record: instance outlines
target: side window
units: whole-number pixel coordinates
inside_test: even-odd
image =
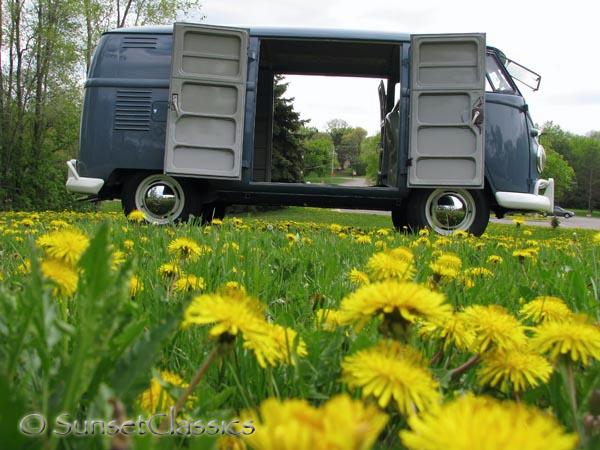
[[[504,74],[493,55],[488,54],[486,57],[486,91],[506,93],[514,93],[514,90]]]

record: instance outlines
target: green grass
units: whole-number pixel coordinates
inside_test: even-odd
[[[381,340],[380,319],[375,316],[364,328],[340,327],[328,332],[316,322],[315,311],[321,308],[338,308],[342,299],[358,288],[347,277],[352,268],[366,270],[370,256],[386,248],[409,247],[414,255],[414,281],[425,284],[432,283],[431,263],[442,251],[459,255],[463,268],[485,267],[493,272],[490,278],[474,278],[469,289],[460,278],[441,283],[438,288],[457,311],[474,304],[499,304],[518,317],[522,304],[541,294],[562,297],[571,309],[599,320],[600,248],[592,242],[593,231],[581,231],[574,242],[572,230],[491,224],[484,238],[454,238],[422,237],[392,232],[390,217],[308,208],[293,208],[245,215],[239,220],[229,217],[222,225],[206,227],[189,224],[161,227],[128,223],[115,203],[102,206],[117,212],[88,213],[0,214],[0,253],[0,280],[0,410],[11,412],[4,421],[9,448],[19,448],[31,441],[16,432],[15,420],[29,411],[42,411],[52,417],[63,410],[86,417],[111,417],[110,399],[119,398],[131,418],[144,413],[138,399],[159,370],[169,370],[189,381],[215,344],[208,336],[209,326],[179,327],[185,309],[196,292],[175,292],[173,280],[159,275],[161,265],[173,261],[186,273],[202,277],[206,285],[203,292],[212,293],[231,280],[237,282],[262,303],[271,322],[294,329],[305,343],[309,354],[303,358],[295,356],[296,364],[262,369],[251,351],[244,348],[242,336],[210,367],[194,393],[195,400],[186,413],[195,418],[231,418],[273,396],[304,399],[316,405],[341,392],[356,393],[341,382],[341,363],[346,357]],[[44,252],[35,246],[35,238],[62,225],[53,220],[70,222],[93,240],[78,265],[79,286],[74,296],[56,296],[52,282],[41,275],[36,261]],[[429,369],[440,382],[442,395],[449,398],[464,390],[505,399],[507,394],[478,384],[476,369],[457,380],[448,380],[448,371],[469,359],[469,352],[452,350]],[[573,429],[569,401],[558,370],[548,383],[526,392],[520,400],[545,410],[551,409],[565,428]],[[594,362],[587,368],[575,366],[580,424],[591,392],[600,379],[600,363]],[[377,444],[377,448],[399,448],[398,431],[408,425],[392,405],[388,407],[390,421]],[[213,441],[165,439],[150,441],[134,437],[137,448],[211,448]],[[51,450],[62,448],[107,448],[107,441],[72,438],[60,441],[49,435],[38,442]],[[170,253],[169,244],[178,237],[190,238],[203,247],[205,254],[192,261]],[[409,341],[429,361],[440,348],[440,343],[419,337],[412,326]],[[537,258],[520,262],[513,254],[514,249],[538,248]],[[129,280],[134,273],[144,287],[131,298]],[[491,254],[504,258],[497,266],[486,262]],[[26,258],[32,262],[30,274],[21,267]],[[182,390],[167,386],[168,392],[176,398]]]
[[[576,216],[581,217],[587,217],[588,211],[587,209],[575,209],[565,208],[574,212],[575,212]],[[592,217],[600,218],[600,210],[593,210],[592,213]]]

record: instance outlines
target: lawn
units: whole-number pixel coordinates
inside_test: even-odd
[[[389,217],[304,208],[291,208],[230,218],[208,227],[191,224],[159,227],[125,219],[119,212],[73,213],[1,213],[0,220],[0,431],[7,448],[108,448],[122,438],[127,448],[185,449],[280,449],[282,436],[298,448],[424,448],[451,448],[449,443],[462,438],[481,449],[492,439],[497,448],[575,448],[596,449],[600,444],[592,399],[600,395],[600,333],[599,328],[600,236],[591,232],[492,224],[480,239],[460,233],[449,237],[394,233]],[[177,419],[171,440],[150,433],[112,436],[58,437],[54,431],[66,428],[53,420],[62,412],[78,418],[145,418],[174,407]],[[16,431],[21,417],[39,411],[49,423],[36,439]],[[190,436],[190,422],[202,420],[202,436]],[[156,428],[170,433],[168,420],[158,418]],[[247,432],[240,437],[229,436],[242,425]],[[240,426],[225,427],[239,417]]]

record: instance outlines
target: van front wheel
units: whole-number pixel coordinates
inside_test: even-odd
[[[197,215],[199,208],[195,207],[195,196],[191,188],[183,182],[170,176],[162,174],[141,174],[130,177],[124,184],[122,194],[122,202],[124,213],[128,216],[134,209],[142,212],[147,222],[155,224],[165,224],[178,221],[187,221],[191,214]]]
[[[440,188],[436,189],[419,189],[414,191],[410,197],[407,210],[407,217],[410,227],[414,230],[425,228],[429,228],[439,234],[448,235],[459,230],[466,231],[477,236],[482,235],[488,224],[490,211],[489,202],[483,190],[469,190],[457,188]]]

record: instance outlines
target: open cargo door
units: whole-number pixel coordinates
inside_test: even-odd
[[[247,67],[248,30],[244,29],[181,23],[174,23],[174,30],[170,87],[170,107],[168,115],[164,169],[168,174],[213,178],[241,179],[242,142],[243,138]]]
[[[413,35],[411,39],[411,65],[409,167],[408,186],[415,187],[458,186],[480,188],[484,186],[484,141],[485,34],[447,34],[443,35]]]

